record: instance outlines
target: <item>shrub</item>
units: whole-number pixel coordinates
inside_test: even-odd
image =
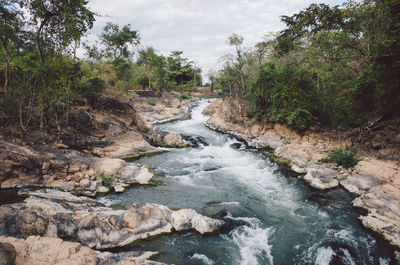
[[[115,182],[115,176],[112,174],[108,175],[103,171],[102,170],[99,174],[99,178],[100,177],[102,181],[104,186],[109,187]]]
[[[179,97],[179,99],[183,100],[191,98],[190,97],[190,96],[186,94],[181,94]]]
[[[339,148],[337,148],[330,152],[326,158],[322,159],[321,158],[321,162],[328,163],[335,163],[340,166],[347,169],[348,168],[354,167],[358,162],[357,155],[357,151],[352,147],[346,147],[345,149]]]
[[[152,105],[150,106],[155,106],[156,105],[156,101],[154,100],[150,100],[146,102],[148,103],[146,104]]]

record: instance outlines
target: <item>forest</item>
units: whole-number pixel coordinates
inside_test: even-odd
[[[183,57],[183,51],[172,51],[169,56],[160,55],[153,47],[142,45],[139,31],[132,29],[131,25],[120,25],[108,22],[95,42],[81,42],[83,38],[93,26],[97,15],[88,8],[88,0],[51,1],[31,0],[26,1],[0,0],[0,65],[0,123],[4,126],[14,126],[23,132],[31,128],[60,131],[68,122],[71,105],[83,104],[99,93],[109,93],[113,95],[122,95],[133,89],[152,89],[160,93],[165,90],[184,90],[201,84],[201,69],[195,67],[194,62]],[[79,59],[76,54],[79,47],[85,49],[85,59]]]
[[[301,130],[312,124],[336,128],[361,126],[373,120],[385,120],[399,117],[400,111],[400,5],[397,0],[371,1],[347,1],[341,6],[330,6],[323,4],[314,4],[291,16],[282,16],[281,20],[287,26],[279,32],[267,35],[252,48],[243,47],[243,36],[232,34],[227,43],[233,47],[235,52],[224,57],[224,67],[218,71],[210,71],[208,75],[212,88],[222,91],[224,95],[250,101],[249,113],[258,119],[271,119]],[[62,127],[68,120],[70,105],[105,91],[116,94],[143,88],[160,91],[189,89],[201,84],[201,69],[195,67],[194,62],[183,57],[183,51],[172,51],[169,56],[160,55],[153,47],[141,45],[140,33],[131,26],[108,23],[95,41],[82,43],[82,39],[92,27],[97,14],[89,9],[85,0],[53,1],[28,0],[23,2],[14,0],[0,0],[0,27],[1,33],[0,56],[0,94],[0,122],[4,125],[15,125],[24,132],[31,126],[43,129],[50,127]],[[85,50],[85,59],[78,59],[76,54],[79,47]]]
[[[243,48],[243,37],[235,33],[229,37],[228,44],[232,46],[235,52],[223,58],[225,63],[223,69],[212,73],[210,77],[215,88],[223,90],[226,95],[251,102],[249,113],[259,119],[269,119],[285,123],[298,129],[303,129],[312,124],[319,124],[331,128],[358,127],[375,120],[387,120],[400,116],[400,20],[400,2],[395,0],[378,1],[364,0],[362,1],[349,1],[340,6],[330,6],[323,4],[312,4],[307,8],[291,16],[282,16],[281,20],[286,25],[284,29],[276,34],[267,35],[264,40],[259,42],[250,49]]]

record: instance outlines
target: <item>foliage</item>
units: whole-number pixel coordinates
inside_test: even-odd
[[[115,182],[115,176],[112,174],[108,175],[103,171],[102,170],[99,174],[100,179],[101,179],[104,186],[108,187],[112,186]]]
[[[128,24],[120,28],[119,25],[108,22],[104,28],[100,38],[105,47],[105,52],[108,57],[113,61],[119,59],[130,58],[133,54],[128,47],[138,45],[140,42],[140,37],[137,31],[131,29],[131,25]]]
[[[346,147],[345,149],[341,148],[337,148],[330,152],[326,158],[322,159],[321,158],[321,162],[328,163],[335,163],[340,166],[347,169],[348,168],[354,167],[358,162],[357,156],[357,152],[354,148],[350,147]]]
[[[122,96],[132,89],[151,88],[159,91],[175,89],[191,89],[201,83],[200,69],[195,67],[194,63],[183,57],[181,51],[174,51],[167,57],[160,55],[152,46],[140,50],[137,58],[133,57],[135,49],[140,43],[140,36],[138,30],[133,30],[129,24],[121,26],[113,23],[107,23],[97,41],[82,44],[88,58],[77,60],[76,55],[81,39],[93,25],[96,14],[89,9],[87,0],[28,0],[24,1],[14,0],[0,0],[0,118],[1,126],[17,126],[23,133],[33,128],[44,130],[59,137],[70,130],[65,130],[69,125],[69,116],[74,104],[90,104],[99,92]]]
[[[156,104],[156,101],[154,100],[151,100],[147,101],[147,104],[153,106],[157,105]]]
[[[186,94],[181,94],[179,97],[180,100],[183,100],[190,99],[190,95]]]
[[[400,115],[400,74],[400,5],[398,1],[387,0],[381,1],[364,0],[362,1],[350,1],[340,6],[329,6],[325,4],[314,4],[291,16],[282,16],[282,20],[287,26],[275,36],[268,36],[251,49],[243,48],[243,38],[235,33],[228,38],[228,44],[234,48],[234,52],[223,57],[225,65],[213,78],[214,87],[226,95],[242,98],[249,101],[253,111],[258,118],[271,118],[301,129],[315,122],[334,128],[362,126],[372,118],[381,116],[386,120]]]
[[[309,72],[296,66],[296,65],[289,63],[284,64],[283,66],[277,67],[275,63],[268,62],[259,67],[258,71],[250,86],[251,90],[250,96],[253,102],[253,110],[260,116],[271,116],[276,120],[280,122],[284,122],[297,128],[304,129],[313,120],[316,109],[315,88],[314,83]]]

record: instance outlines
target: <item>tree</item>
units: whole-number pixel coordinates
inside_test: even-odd
[[[88,1],[84,0],[28,0],[25,2],[21,2],[21,6],[27,10],[30,14],[32,24],[35,25],[35,35],[34,39],[37,51],[43,64],[45,60],[45,48],[55,50],[64,51],[66,47],[74,41],[79,41],[85,32],[91,28],[95,20],[94,16],[95,14],[87,8]]]
[[[214,90],[214,86],[215,80],[217,76],[217,72],[214,70],[212,69],[208,71],[207,75],[210,81],[210,88],[212,92]]]
[[[15,1],[5,0],[0,0],[0,50],[5,62],[4,71],[4,78],[3,91],[6,95],[8,93],[9,81],[9,77],[11,70],[11,64],[13,55],[18,48],[22,46],[22,42],[23,28],[25,24],[22,17],[22,12],[18,8]]]
[[[229,45],[234,47],[236,53],[234,57],[230,56],[226,57],[229,58],[227,62],[229,65],[229,61],[230,61],[232,69],[235,73],[234,76],[237,76],[237,80],[235,80],[235,83],[237,83],[237,87],[236,96],[244,94],[246,87],[244,76],[243,68],[245,64],[245,60],[243,47],[242,47],[244,39],[243,37],[237,34],[234,33],[228,37],[228,43]]]
[[[109,58],[113,61],[120,59],[126,59],[131,57],[133,53],[129,48],[136,45],[140,44],[140,37],[137,30],[132,30],[130,24],[125,25],[121,28],[116,24],[108,22],[104,28],[100,38],[105,47],[105,52]]]
[[[144,65],[145,69],[146,69],[148,80],[148,88],[151,89],[152,75],[153,71],[155,67],[160,66],[161,60],[159,57],[155,52],[155,51],[153,47],[147,47],[145,48],[140,50],[139,53],[139,57],[137,63],[140,65]]]

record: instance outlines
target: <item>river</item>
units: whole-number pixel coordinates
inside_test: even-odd
[[[384,242],[375,238],[372,233],[363,228],[357,218],[357,213],[351,206],[352,195],[339,188],[326,192],[315,191],[296,178],[283,175],[275,164],[268,160],[264,151],[249,149],[231,136],[208,129],[205,124],[208,117],[202,114],[202,110],[209,104],[209,100],[200,100],[197,106],[192,108],[191,119],[160,125],[161,129],[204,137],[209,145],[196,148],[170,149],[165,153],[139,160],[139,163],[148,164],[159,173],[162,184],[147,188],[133,188],[122,194],[116,194],[100,198],[102,202],[129,206],[134,202],[148,202],[166,205],[172,208],[192,208],[203,214],[223,219],[231,225],[229,230],[210,235],[201,235],[195,232],[182,232],[160,236],[135,243],[136,248],[161,252],[155,259],[161,262],[179,264],[251,265],[264,264],[393,264],[393,250]]]

